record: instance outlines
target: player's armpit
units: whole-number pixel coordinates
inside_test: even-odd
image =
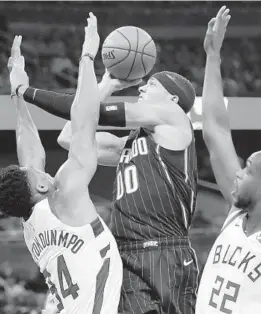
[[[57,141],[60,146],[65,149],[69,151],[71,139],[71,132],[72,134],[71,127],[71,123],[69,120],[65,125],[60,134],[58,137]]]
[[[98,163],[99,165],[108,166],[117,166],[118,162],[119,162],[121,153],[123,148],[124,148],[128,136],[122,137],[118,137],[108,132],[97,132],[96,135],[97,147],[98,159]]]
[[[235,149],[232,139],[231,132],[218,127],[216,129],[212,134],[204,135],[204,139],[208,149],[210,155],[210,159],[214,174],[217,182],[224,197],[229,204],[232,205],[233,201],[231,193],[233,189],[234,182],[236,179],[236,174],[241,168]]]
[[[88,185],[92,178],[97,168],[97,154],[89,154],[88,158],[89,164],[89,168],[83,168],[77,159],[72,157],[67,160],[60,168],[55,177],[56,184],[57,190],[63,194],[63,198],[69,200],[77,199],[77,195],[82,196],[84,192],[88,191]]]

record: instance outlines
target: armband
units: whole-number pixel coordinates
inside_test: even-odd
[[[124,102],[113,102],[111,103],[101,103],[100,106],[100,112],[99,125],[102,126],[106,126],[125,127],[126,125],[125,104]]]

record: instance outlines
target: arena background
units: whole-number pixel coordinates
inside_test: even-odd
[[[0,166],[5,166],[11,163],[17,163],[15,147],[15,110],[9,96],[10,89],[6,64],[14,34],[23,34],[22,52],[26,60],[26,68],[32,86],[57,91],[74,92],[76,85],[78,63],[83,39],[85,19],[89,11],[93,11],[98,17],[101,42],[115,28],[126,25],[135,25],[147,30],[153,37],[157,45],[158,57],[153,72],[164,70],[176,71],[193,81],[198,96],[194,110],[191,115],[195,130],[200,180],[196,214],[190,232],[194,248],[197,252],[200,268],[204,265],[208,252],[216,237],[224,220],[228,209],[216,186],[205,145],[202,138],[201,125],[201,97],[204,74],[205,55],[203,49],[203,40],[207,24],[224,2],[105,2],[101,1],[91,2],[17,2],[0,2],[0,5],[0,101]],[[243,166],[247,157],[253,152],[261,148],[260,124],[261,108],[260,104],[261,88],[261,2],[239,2],[235,1],[225,3],[231,8],[232,17],[222,52],[222,70],[225,98],[230,118],[233,138],[239,158]],[[20,222],[16,219],[0,219],[0,314],[38,313],[43,303],[46,289],[45,285],[24,245]],[[66,157],[66,152],[57,145],[56,139],[65,121],[54,117],[34,107],[29,107],[40,131],[40,135],[47,153],[47,171],[53,176]],[[109,214],[115,168],[99,167],[91,184],[90,189],[93,200],[101,212]],[[128,95],[133,102],[138,93],[134,88],[115,95],[120,99]],[[104,70],[99,53],[95,66],[98,80],[100,80]],[[121,136],[128,134],[128,130],[110,130]]]

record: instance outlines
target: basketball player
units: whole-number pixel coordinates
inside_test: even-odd
[[[208,257],[202,276],[199,288],[196,309],[196,314],[215,314],[219,313],[242,314],[260,314],[261,308],[261,152],[256,152],[248,158],[246,167],[241,169],[232,140],[227,111],[223,100],[222,81],[220,67],[220,51],[228,23],[230,19],[229,10],[224,6],[220,10],[215,18],[210,21],[204,43],[204,47],[207,55],[203,95],[203,135],[210,154],[211,161],[217,182],[224,197],[231,206],[230,211],[219,236],[213,246]]]
[[[17,110],[17,126],[16,130],[17,146],[17,152],[20,166],[11,165],[1,170],[0,177],[0,210],[8,216],[21,217],[23,221],[25,242],[34,260],[39,267],[45,278],[57,308],[55,313],[80,314],[86,313],[95,314],[118,313],[118,308],[122,279],[122,263],[115,239],[105,224],[99,216],[89,196],[88,185],[97,168],[97,154],[95,138],[95,134],[99,116],[99,106],[100,102],[93,62],[99,46],[99,36],[97,32],[97,19],[91,12],[88,21],[88,25],[85,29],[85,39],[82,50],[82,56],[80,60],[78,85],[71,112],[72,137],[68,159],[61,167],[54,178],[45,172],[45,154],[37,130],[24,101],[16,97],[14,93],[18,81],[23,84],[28,84],[28,78],[24,70],[24,60],[20,53],[21,36],[16,36],[13,44],[9,66],[11,70],[10,77],[13,95]]]
[[[160,72],[152,76],[144,87],[140,87],[140,95],[137,103],[120,103],[101,104],[99,124],[120,127],[127,126],[134,129],[128,137],[119,138],[107,132],[98,132],[96,136],[98,151],[98,164],[117,167],[113,196],[112,231],[117,241],[123,262],[124,269],[123,274],[124,278],[119,313],[178,313],[187,314],[194,313],[198,274],[196,258],[188,237],[188,232],[195,209],[196,198],[197,172],[194,136],[191,124],[187,114],[193,105],[195,98],[195,92],[190,82],[178,74],[169,72]],[[23,86],[17,89],[18,96],[33,104],[61,117],[70,119],[70,106],[75,97],[36,89],[27,86]],[[132,84],[113,79],[106,73],[101,84],[112,92]],[[59,143],[65,148],[69,149],[71,140],[71,127],[68,121],[59,138]]]

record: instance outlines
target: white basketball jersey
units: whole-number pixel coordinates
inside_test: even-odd
[[[237,211],[230,215],[224,225],[225,227],[215,242],[208,257],[202,276],[199,288],[196,306],[196,314],[221,314],[225,313],[230,314],[261,314],[261,232],[256,233],[247,238],[243,230],[243,220],[246,214],[241,211]]]
[[[52,301],[55,302],[55,306],[57,310],[52,313],[73,314],[114,314],[118,313],[118,306],[122,282],[122,263],[115,239],[106,225],[100,217],[91,223],[81,227],[71,227],[64,224],[52,213],[47,198],[36,205],[29,219],[23,223],[24,227],[24,236],[26,244],[34,260],[40,268],[50,289]]]

